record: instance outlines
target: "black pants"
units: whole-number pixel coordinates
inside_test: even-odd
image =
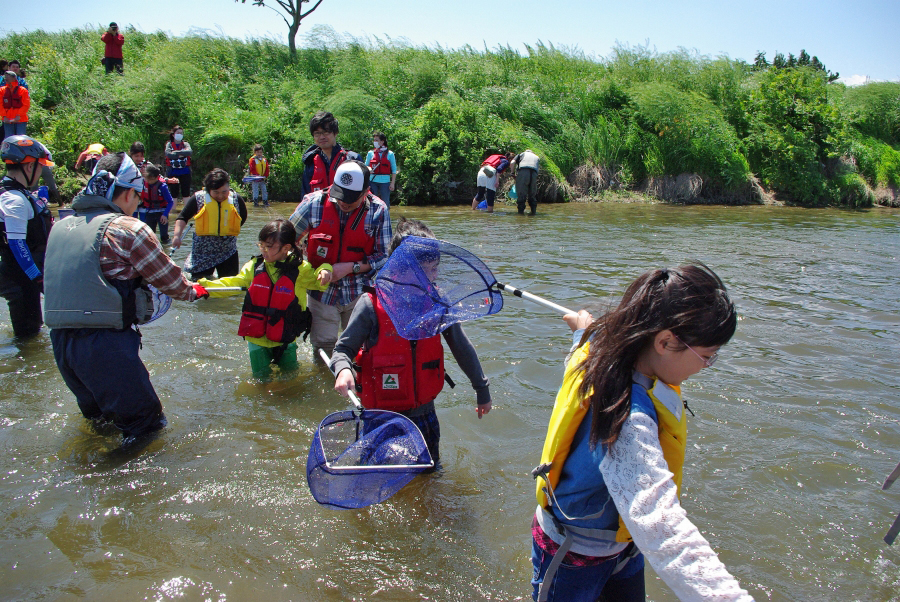
[[[139,356],[140,334],[132,329],[121,331],[106,329],[53,329],[50,334],[56,363],[65,382],[75,396],[82,414],[90,420],[111,420],[127,439],[135,438],[163,428],[166,424],[161,403],[149,379],[149,374]]]
[[[237,251],[231,256],[220,263],[206,270],[195,272],[191,272],[191,280],[196,281],[202,278],[210,278],[216,272],[218,278],[237,275],[240,271],[239,256]]]
[[[123,58],[117,58],[105,57],[104,65],[106,74],[111,73],[114,69],[119,74],[123,74]]]
[[[7,300],[11,322],[15,336],[20,337],[32,336],[39,332],[43,323],[40,299],[40,295],[42,291],[42,283],[36,283],[27,277],[17,263],[9,266],[10,261],[0,261],[0,295]]]
[[[147,212],[140,215],[141,220],[148,225],[155,234],[159,228],[159,238],[160,242],[165,244],[170,241],[169,232],[169,228],[168,221],[165,225],[160,223],[160,218],[165,214],[162,212]]]

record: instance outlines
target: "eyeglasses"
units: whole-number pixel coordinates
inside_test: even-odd
[[[279,245],[275,244],[266,244],[262,242],[257,242],[257,245],[260,250],[264,252],[268,252],[279,247]]]
[[[712,367],[718,358],[718,352],[713,353],[709,358],[705,358],[688,345],[673,333],[673,336],[682,344],[693,353],[704,363],[705,367]]]

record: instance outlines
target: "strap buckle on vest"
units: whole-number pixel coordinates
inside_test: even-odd
[[[552,462],[541,464],[532,470],[532,475],[535,480],[539,477],[543,478],[547,486],[542,489],[549,499],[550,506],[555,506],[563,517],[568,521],[587,520],[597,518],[603,515],[612,498],[608,497],[602,508],[597,512],[589,515],[577,517],[571,517],[563,511],[555,496],[552,485],[550,483],[548,473],[552,466]]]

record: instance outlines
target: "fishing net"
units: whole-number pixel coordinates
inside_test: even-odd
[[[162,317],[168,310],[171,306],[172,302],[172,298],[164,293],[163,293],[153,286],[148,284],[152,296],[153,308],[153,312],[147,323],[150,323]]]
[[[332,413],[324,419],[316,431],[310,449],[307,462],[307,479],[310,490],[317,503],[343,509],[356,509],[379,503],[390,497],[411,481],[416,475],[434,466],[423,436],[416,425],[408,418],[397,413],[380,410],[348,411]]]
[[[488,267],[477,256],[462,248],[442,240],[408,236],[393,252],[386,263],[378,272],[375,282],[377,295],[400,335],[409,340],[424,339],[444,331],[453,324],[500,312],[504,304],[500,291],[494,288],[496,280]]]

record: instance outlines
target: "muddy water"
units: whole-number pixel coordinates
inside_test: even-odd
[[[492,383],[494,410],[480,422],[474,413],[474,396],[452,361],[449,370],[460,385],[438,398],[444,473],[419,478],[386,503],[361,511],[334,511],[317,506],[306,487],[304,469],[309,443],[320,419],[346,406],[302,344],[300,373],[264,384],[252,381],[245,344],[236,333],[240,299],[175,304],[164,318],[144,328],[143,356],[170,421],[165,433],[140,454],[117,454],[118,436],[91,432],[57,372],[46,331],[30,341],[13,340],[5,304],[0,309],[0,501],[0,599],[183,600],[512,600],[530,597],[529,526],[535,502],[529,471],[536,463],[570,337],[558,315],[508,295],[503,313],[465,325]],[[883,210],[860,212],[766,208],[570,205],[541,207],[537,218],[518,217],[507,206],[491,217],[461,208],[394,208],[392,214],[421,218],[439,235],[480,255],[500,279],[574,308],[615,298],[644,269],[700,258],[714,268],[728,284],[742,316],[737,333],[716,364],[684,385],[692,410],[683,504],[730,569],[758,600],[899,600],[900,547],[888,548],[881,539],[900,507],[900,489],[880,492],[880,484],[900,458],[900,412],[897,362],[900,330],[900,212]],[[254,209],[240,241],[241,258],[250,257],[258,228],[275,212],[290,213],[287,204],[272,211]],[[671,592],[648,570],[648,598],[674,601]]]

